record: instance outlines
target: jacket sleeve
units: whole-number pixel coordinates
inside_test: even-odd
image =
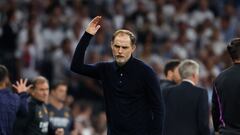
[[[160,87],[156,74],[151,70],[150,69],[145,77],[146,87],[146,88],[149,101],[149,105],[151,108],[153,117],[152,128],[152,135],[162,135],[163,133],[163,125],[164,111],[164,107],[162,95]]]
[[[78,44],[74,53],[73,58],[71,64],[71,70],[76,73],[91,77],[96,79],[100,79],[99,70],[99,64],[87,65],[89,64],[84,64],[84,58],[86,49],[89,44],[90,40],[94,36],[88,33],[86,31],[83,36],[81,38]]]
[[[215,84],[216,83],[213,83],[213,87],[212,102],[212,107],[211,112],[212,110],[212,116],[213,124],[215,132],[218,132],[219,131],[219,127],[221,122],[220,121],[220,107],[219,109],[220,104],[218,100],[218,96],[217,91]]]
[[[201,135],[210,135],[209,122],[209,117],[210,111],[209,113],[208,97],[207,91],[204,89],[200,90],[202,91],[200,97],[199,96],[198,107],[198,122],[199,130]]]
[[[29,96],[26,92],[22,92],[24,93],[20,93],[19,96],[19,106],[17,115],[20,116],[26,116],[27,115],[29,110],[28,109],[28,101],[27,100]]]

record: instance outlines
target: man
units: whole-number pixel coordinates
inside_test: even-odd
[[[29,102],[29,108],[28,112],[27,117],[24,117],[24,127],[23,131],[25,135],[54,135],[52,134],[58,135],[62,135],[64,134],[63,129],[57,129],[55,132],[55,130],[49,122],[48,112],[47,109],[46,104],[48,100],[49,90],[49,86],[48,81],[45,77],[39,76],[34,79],[32,84],[33,86],[31,92],[31,97],[32,97]]]
[[[64,105],[65,100],[66,100],[67,93],[68,87],[67,89],[67,84],[64,82],[59,81],[52,86],[50,94],[49,103],[47,106],[50,123],[56,128],[63,128],[65,133],[65,135],[69,135],[72,127],[72,121],[70,113],[70,110],[65,106]]]
[[[164,100],[166,105],[166,113],[165,126],[164,124],[165,130],[166,135],[210,135],[209,124],[209,117],[208,96],[206,90],[195,86],[198,82],[199,76],[199,65],[195,61],[191,60],[184,60],[179,66],[179,72],[182,79],[182,82],[178,85],[168,88],[163,91]]]
[[[101,17],[97,15],[89,24],[76,49],[71,66],[71,70],[77,73],[91,77],[102,81],[104,95],[106,106],[106,110],[108,130],[108,135],[161,135],[162,125],[163,110],[161,94],[159,84],[156,75],[151,68],[132,56],[132,54],[136,48],[135,44],[136,40],[134,35],[129,30],[118,30],[113,35],[111,43],[111,48],[115,61],[111,62],[100,63],[93,65],[83,64],[85,51],[91,39],[96,33],[100,27],[99,22],[100,24]]]
[[[179,83],[180,83],[181,79],[179,74],[178,67],[180,63],[180,61],[178,60],[170,60],[172,61],[168,61],[165,66],[164,69],[164,74],[166,78],[167,79],[164,79],[160,80],[160,86],[162,90],[168,87],[173,86]]]
[[[16,90],[18,94],[14,93],[8,88],[10,84],[8,70],[5,66],[1,65],[0,66],[0,135],[12,135],[13,126],[17,115],[24,115],[27,111],[27,96],[28,98],[26,91],[32,86],[26,86],[27,80],[23,80],[17,81],[16,85],[13,85],[13,86]]]
[[[17,64],[19,62],[17,58],[16,57],[16,52],[18,47],[16,43],[17,43],[17,39],[19,31],[19,29],[17,21],[17,14],[16,10],[12,9],[6,11],[6,22],[2,24],[1,28],[0,41],[0,64],[4,64],[7,67],[11,74],[9,74],[10,78],[15,81],[16,81],[19,76],[19,70]]]
[[[240,38],[235,38],[237,39],[234,39],[228,44],[227,49],[230,56],[233,62],[233,65],[219,74],[219,75],[215,80],[213,84],[213,88],[212,105],[212,110],[213,122],[215,130],[215,132],[220,132],[221,135],[240,135],[240,110],[239,106],[240,100],[239,95],[240,97],[240,84],[239,86],[240,80]]]

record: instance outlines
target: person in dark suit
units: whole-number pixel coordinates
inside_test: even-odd
[[[209,114],[208,97],[207,92],[205,89],[195,86],[198,82],[199,76],[199,67],[198,63],[192,60],[185,60],[180,63],[179,67],[179,71],[182,81],[180,84],[163,90],[163,96],[165,104],[166,110],[165,121],[164,123],[165,135],[210,135],[209,122]]]
[[[75,51],[71,65],[71,70],[79,74],[85,75],[101,81],[102,83],[106,107],[106,111],[108,131],[107,135],[162,135],[162,127],[163,109],[161,91],[157,77],[153,70],[147,65],[141,61],[133,57],[132,54],[136,47],[135,43],[136,39],[133,33],[128,30],[121,29],[116,31],[113,35],[111,43],[111,47],[114,59],[112,62],[100,62],[96,64],[84,64],[84,58],[85,52],[91,39],[96,33],[100,27],[101,16],[96,16],[89,24],[84,34],[80,40]]]
[[[172,60],[168,61],[165,65],[164,70],[165,79],[161,79],[160,81],[160,85],[161,89],[165,89],[165,88],[173,86],[179,83],[180,83],[181,79],[179,74],[178,67],[180,63],[180,60]]]
[[[240,42],[240,38],[235,38],[237,39],[234,39],[228,44],[227,49],[230,56],[233,62],[233,65],[225,70],[221,73],[218,76],[214,81],[213,86],[212,107],[212,109],[213,123],[216,134],[227,135],[240,135],[240,106],[239,108],[240,102],[240,97],[239,99],[240,93]]]

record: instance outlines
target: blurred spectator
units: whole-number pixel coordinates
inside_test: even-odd
[[[107,121],[105,112],[101,111],[99,112],[95,115],[96,116],[92,118],[92,120],[94,131],[93,135],[107,135],[107,123],[106,125]]]
[[[72,57],[73,54],[71,46],[71,41],[67,38],[62,41],[60,48],[56,49],[56,50],[53,54],[52,58],[53,68],[53,82],[55,82],[61,80],[68,80],[68,78],[70,78],[72,74],[70,70],[70,64]]]
[[[178,67],[180,63],[180,61],[178,60],[170,60],[172,61],[168,61],[165,65],[164,70],[165,79],[161,79],[160,82],[160,86],[162,90],[168,87],[170,87],[180,83],[181,81],[180,75],[179,74]]]
[[[16,13],[15,9],[10,9],[12,10],[7,11],[7,18],[5,23],[3,24],[0,37],[0,54],[1,60],[0,58],[0,63],[6,65],[6,66],[9,70],[10,74],[10,79],[13,79],[11,80],[16,81],[19,76],[19,69],[16,60],[17,62],[16,54],[15,54],[17,50],[17,38],[19,30],[19,27],[16,18]]]
[[[60,22],[59,18],[56,18],[56,16],[50,15],[48,20],[47,27],[43,29],[43,34],[42,32],[44,43],[44,44],[47,50],[51,52],[48,53],[53,53],[56,49],[60,47],[61,43],[64,38],[64,34],[60,24]]]
[[[73,111],[74,121],[75,119],[74,124],[74,129],[76,129],[72,131],[72,135],[79,135],[77,134],[86,135],[91,135],[93,134],[93,130],[91,122],[91,118],[93,110],[93,109],[90,103],[86,101],[83,101],[79,102],[75,102],[78,103],[74,105]]]
[[[200,63],[201,69],[199,84],[209,89],[211,84],[205,82],[209,76],[219,74],[220,71],[231,65],[231,61],[227,56],[228,54],[224,49],[228,40],[234,37],[239,37],[240,33],[239,25],[240,5],[238,0],[202,0],[198,1],[194,0],[139,0],[137,1],[127,0],[45,0],[1,0],[0,4],[0,64],[6,65],[10,72],[10,77],[13,81],[21,77],[33,78],[40,74],[46,76],[50,83],[55,82],[59,78],[66,80],[69,84],[69,92],[74,98],[72,102],[81,98],[102,102],[102,100],[96,100],[102,94],[93,92],[98,89],[100,84],[97,82],[69,72],[65,70],[68,66],[67,57],[70,57],[70,51],[64,56],[62,45],[63,40],[68,38],[70,41],[72,53],[82,35],[84,30],[92,17],[97,15],[101,15],[105,18],[102,24],[103,30],[91,43],[94,47],[88,48],[89,56],[85,61],[90,64],[93,59],[99,59],[104,61],[108,61],[112,59],[111,53],[108,47],[103,45],[109,44],[111,39],[111,33],[118,28],[124,28],[134,32],[137,36],[137,42],[138,48],[134,56],[142,59],[151,65],[158,74],[159,79],[163,77],[162,69],[166,61],[170,59],[183,58],[194,58]],[[83,92],[90,90],[97,95],[90,97],[90,93]]]
[[[39,31],[40,27],[38,23],[37,18],[33,16],[34,17],[29,17],[27,24],[27,26],[21,30],[19,35],[18,42],[18,46],[19,58],[22,62],[20,64],[21,69],[20,71],[20,75],[26,78],[32,79],[39,75],[40,70],[39,72],[38,66],[39,68],[43,59],[43,50],[45,49],[43,46],[41,34]]]
[[[49,103],[47,106],[49,118],[50,122],[54,128],[63,128],[64,130],[64,134],[66,135],[70,135],[70,133],[73,128],[73,121],[71,116],[70,111],[68,107],[64,105],[67,95],[67,89],[68,91],[67,84],[64,82],[59,82],[61,81],[57,82],[52,86],[49,99]]]
[[[49,90],[49,86],[48,81],[45,77],[39,76],[33,79],[32,85],[31,92],[30,90],[31,97],[28,102],[28,111],[27,111],[25,116],[23,117],[19,117],[22,123],[26,123],[24,124],[19,124],[20,127],[16,127],[16,129],[19,129],[19,132],[16,134],[23,134],[30,135],[37,134],[42,135],[51,134],[58,135],[62,135],[64,134],[64,130],[61,128],[54,128],[50,122],[49,124],[49,118],[47,109],[46,104],[48,102]]]
[[[233,38],[236,32],[236,24],[232,23],[231,20],[230,16],[226,15],[225,15],[221,17],[220,26],[220,30],[222,35],[223,35],[225,43],[226,42],[227,42],[232,38]]]
[[[0,113],[0,133],[4,135],[9,135],[13,134],[13,128],[15,120],[17,116],[21,116],[19,117],[25,116],[28,111],[28,107],[27,98],[28,96],[26,92],[32,86],[30,85],[27,86],[27,80],[21,80],[16,82],[16,83],[17,84],[12,86],[16,89],[17,94],[10,90],[9,88],[11,83],[10,82],[8,70],[5,66],[1,65],[0,66],[0,106],[1,104]]]

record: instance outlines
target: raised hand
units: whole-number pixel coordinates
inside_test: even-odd
[[[16,86],[15,84],[11,85],[17,90],[17,93],[27,92],[32,86],[33,85],[28,85],[27,87],[27,79],[22,80],[24,79],[20,79],[20,81],[16,81]]]
[[[95,35],[97,31],[98,31],[101,26],[100,27],[101,16],[97,16],[89,23],[87,28],[86,31],[87,32],[92,35]]]

